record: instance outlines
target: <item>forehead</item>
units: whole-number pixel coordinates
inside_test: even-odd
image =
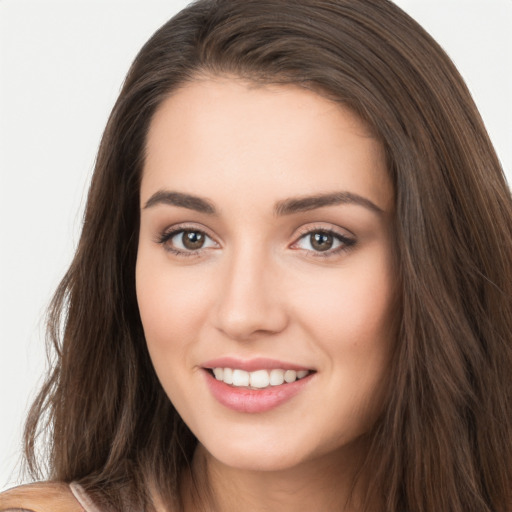
[[[307,89],[289,85],[257,85],[230,77],[192,81],[176,91],[164,101],[155,114],[148,134],[141,192],[142,201],[158,189],[177,188],[181,192],[208,195],[220,187],[238,197],[242,194],[256,198],[278,200],[284,196],[296,196],[347,189],[351,192],[367,196],[383,209],[390,209],[393,195],[386,167],[383,147],[365,123],[350,110]]]

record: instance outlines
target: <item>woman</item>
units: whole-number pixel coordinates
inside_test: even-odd
[[[449,59],[418,25],[387,0],[201,1],[181,12],[151,38],[135,60],[110,118],[101,144],[77,254],[54,299],[49,327],[60,358],[32,409],[26,429],[27,460],[35,476],[39,468],[34,449],[37,432],[48,433],[50,482],[6,492],[0,508],[115,510],[182,510],[505,511],[511,509],[512,453],[512,350],[512,202],[503,174],[471,97]]]

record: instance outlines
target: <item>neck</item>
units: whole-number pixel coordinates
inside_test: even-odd
[[[227,466],[213,457],[200,444],[195,452],[192,470],[193,476],[186,479],[184,485],[185,511],[231,512],[243,510],[247,512],[278,510],[282,512],[309,512],[313,510],[324,510],[346,512],[356,512],[360,510],[359,499],[364,479],[362,477],[355,482],[355,473],[361,462],[361,446],[360,442],[339,451],[302,463],[290,468],[273,471],[265,471]],[[192,480],[199,482],[207,482],[207,488],[202,488],[199,484],[194,497]]]

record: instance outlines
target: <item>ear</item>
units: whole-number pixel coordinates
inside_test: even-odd
[[[25,485],[11,489],[5,492],[0,494],[0,512],[85,512],[71,492],[68,484],[61,482],[40,482],[38,483]]]

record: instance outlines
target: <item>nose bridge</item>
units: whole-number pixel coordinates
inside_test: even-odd
[[[276,269],[270,253],[262,244],[247,243],[233,250],[227,259],[223,270],[222,283],[218,298],[217,321],[218,328],[231,338],[242,340],[250,338],[256,334],[272,334],[281,331],[286,325],[287,320],[285,309],[276,278]]]

